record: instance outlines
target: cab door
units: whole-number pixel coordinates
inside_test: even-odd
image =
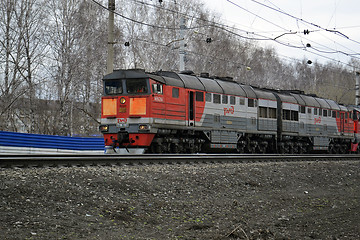
[[[344,112],[340,112],[340,131],[342,135],[344,133],[345,119],[345,114]]]
[[[187,125],[191,127],[194,127],[195,125],[195,112],[196,108],[195,103],[196,105],[195,96],[195,92],[193,91],[188,91],[188,117],[187,121],[188,123]]]

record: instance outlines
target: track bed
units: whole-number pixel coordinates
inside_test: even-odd
[[[360,205],[360,163],[352,161],[313,161],[311,162],[272,162],[205,164],[164,164],[140,165],[68,167],[46,168],[18,168],[0,169],[0,218],[1,224],[0,231],[5,239],[359,239]]]

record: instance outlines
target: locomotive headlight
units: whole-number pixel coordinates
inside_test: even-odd
[[[145,131],[146,130],[150,130],[150,126],[148,125],[139,125],[139,130]]]
[[[107,125],[101,125],[99,128],[100,131],[103,132],[107,132],[109,130],[109,126]]]
[[[123,104],[126,102],[126,99],[123,97],[120,98],[120,103]]]

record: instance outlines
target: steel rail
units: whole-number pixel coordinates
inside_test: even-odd
[[[100,165],[121,165],[144,164],[160,164],[193,163],[215,163],[238,162],[281,162],[304,161],[360,161],[360,155],[351,154],[341,155],[321,155],[317,154],[299,155],[262,154],[153,154],[131,155],[69,155],[71,154],[57,155],[52,154],[50,155],[0,155],[0,168],[13,167],[38,167],[47,166],[51,167],[62,166],[77,166]]]

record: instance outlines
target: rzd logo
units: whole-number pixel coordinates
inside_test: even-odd
[[[127,118],[119,118],[117,119],[118,123],[127,123]]]
[[[234,106],[229,107],[231,108],[224,108],[224,116],[226,116],[228,114],[234,114]]]

